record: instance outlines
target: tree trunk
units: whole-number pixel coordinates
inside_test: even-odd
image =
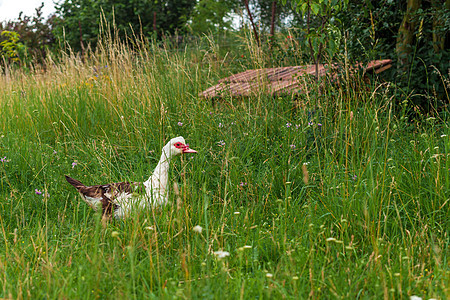
[[[446,32],[445,37],[444,45],[444,49],[450,49],[450,32]],[[445,7],[445,9],[450,11],[450,0],[446,0]]]
[[[278,2],[274,1],[272,3],[272,9],[271,22],[270,35],[273,36],[274,36],[275,26],[276,11],[277,3]]]
[[[421,0],[407,0],[407,8],[401,24],[399,28],[396,46],[396,50],[398,57],[398,62],[400,70],[405,71],[407,70],[410,63],[410,55],[413,49],[414,35],[417,25],[417,21],[414,15],[421,6]]]
[[[85,51],[83,40],[81,24],[80,20],[78,20],[79,31],[80,39],[81,51],[81,55],[82,61],[84,61],[84,57]]]
[[[248,0],[244,0],[244,3],[246,7],[247,12],[249,16],[249,17],[252,27],[256,41],[258,46],[260,46],[260,42],[258,32],[253,20],[253,18],[249,7]]]
[[[440,13],[442,9],[450,10],[450,0],[445,0],[445,6],[443,6],[443,2],[440,0],[432,0],[433,14],[433,27],[432,31],[433,47],[434,51],[437,53],[445,49],[445,44],[446,36],[449,33],[445,33],[442,29],[444,25],[445,20],[442,19],[442,14]]]

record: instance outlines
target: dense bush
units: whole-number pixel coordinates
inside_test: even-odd
[[[342,21],[342,29],[345,33],[348,52],[352,60],[392,59],[396,66],[387,72],[387,80],[395,82],[404,95],[411,95],[412,102],[429,111],[433,106],[442,109],[448,102],[448,87],[443,80],[449,77],[450,47],[450,11],[443,1],[422,1],[422,5],[412,16],[412,20],[417,26],[414,32],[414,39],[410,51],[406,68],[399,61],[399,56],[396,50],[399,29],[406,10],[406,3],[398,1],[356,1],[351,1],[347,11],[340,13],[339,17]],[[436,2],[441,2],[438,6],[432,4]]]
[[[32,62],[35,63],[41,63],[44,61],[48,51],[54,51],[58,48],[57,41],[53,33],[55,16],[53,15],[46,19],[44,17],[42,12],[43,4],[40,7],[36,8],[36,14],[32,16],[25,16],[21,13],[17,20],[0,23],[0,32],[8,31],[15,32],[20,40],[16,42],[24,45],[26,47],[21,50],[22,55],[17,56],[18,60],[13,61],[19,61],[25,64]],[[10,39],[4,35],[2,35],[0,42]],[[11,58],[7,60],[11,63]]]
[[[55,7],[59,20],[56,24],[55,34],[61,39],[65,41],[76,51],[81,51],[90,44],[94,49],[97,44],[98,38],[101,33],[111,33],[115,35],[115,38],[138,37],[144,36],[148,38],[166,35],[180,34],[184,33],[184,25],[190,17],[195,1],[184,0],[150,1],[135,0],[131,1],[127,0],[104,0],[98,1],[75,0],[71,1],[63,1]],[[113,31],[110,27],[114,27]]]

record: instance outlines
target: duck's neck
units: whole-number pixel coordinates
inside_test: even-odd
[[[168,182],[168,177],[170,162],[170,157],[163,150],[160,160],[154,170],[152,174],[146,182],[144,183],[148,192],[148,194],[154,197],[161,198],[159,197],[165,198],[166,191]],[[159,202],[163,199],[153,199],[153,202]]]

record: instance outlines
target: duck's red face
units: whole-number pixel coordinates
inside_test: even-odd
[[[189,148],[189,145],[184,144],[180,142],[176,142],[174,145],[174,147],[182,150],[182,153],[196,153],[198,152],[194,150]]]

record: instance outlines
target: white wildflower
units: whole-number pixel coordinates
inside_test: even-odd
[[[203,229],[201,226],[197,225],[193,227],[193,231],[198,233],[201,234]]]
[[[221,251],[215,251],[214,254],[218,259],[220,259],[230,256],[230,253],[229,252],[220,250]]]

